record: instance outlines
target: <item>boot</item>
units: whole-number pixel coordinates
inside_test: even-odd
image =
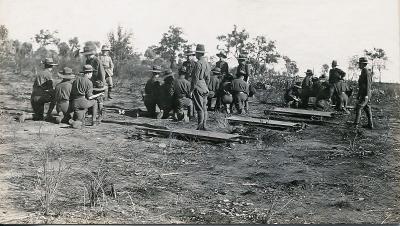
[[[110,86],[108,89],[108,94],[107,95],[108,99],[114,99],[111,97],[111,93],[112,89]]]

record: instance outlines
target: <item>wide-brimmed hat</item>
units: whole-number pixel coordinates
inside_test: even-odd
[[[313,71],[310,69],[306,69],[308,70],[304,73],[307,75],[313,75]]]
[[[110,51],[110,50],[109,46],[105,45],[103,45],[101,49],[101,51]]]
[[[161,73],[162,71],[161,66],[155,65],[154,65],[151,70],[148,71],[156,73]]]
[[[205,52],[205,48],[204,44],[197,44],[195,52],[198,53],[205,53],[206,51]]]
[[[332,63],[332,67],[334,67],[338,66],[338,64],[336,60],[333,60]]]
[[[74,79],[75,77],[75,75],[71,73],[73,73],[73,72],[71,68],[67,67],[64,67],[66,68],[62,68],[64,69],[58,73],[59,77],[63,78],[64,79]]]
[[[192,47],[188,47],[184,52],[185,57],[186,56],[195,55],[195,52],[190,48]]]
[[[218,75],[222,74],[221,73],[221,69],[218,67],[216,67],[212,70],[213,74]]]
[[[82,53],[81,51],[80,53],[84,55],[91,55],[96,53],[95,49],[93,47],[85,46],[83,49]]]
[[[358,63],[362,63],[367,64],[369,63],[367,58],[365,57],[360,57]]]
[[[45,65],[48,65],[52,66],[59,65],[53,61],[53,58],[46,58],[41,62]]]
[[[247,58],[247,55],[242,53],[241,55],[240,53],[237,59],[240,60],[247,60],[248,56]]]
[[[216,56],[224,58],[227,58],[226,54],[222,51],[220,51],[220,52],[216,54]]]
[[[84,73],[93,72],[94,70],[92,66],[88,64],[87,64],[85,65],[84,65],[82,70],[81,73]]]

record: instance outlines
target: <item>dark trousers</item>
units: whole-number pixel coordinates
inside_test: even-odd
[[[370,102],[369,97],[366,101],[364,97],[360,97],[355,109],[356,116],[355,121],[354,123],[357,125],[359,124],[361,116],[361,110],[365,110],[364,111],[366,114],[368,122],[368,126],[371,127],[373,127],[372,114],[371,105],[370,107]]]
[[[193,93],[193,100],[194,106],[197,112],[198,122],[198,128],[196,129],[204,130],[206,127],[206,122],[208,117],[207,106],[207,98],[208,94],[203,94],[196,89],[195,89]]]
[[[236,92],[233,96],[233,102],[239,114],[242,114],[243,112],[243,108],[246,112],[247,111],[247,107],[248,95],[246,93],[242,92]]]
[[[63,121],[68,122],[69,119],[71,119],[71,114],[73,111],[71,105],[70,107],[70,102],[67,100],[61,100],[63,101],[58,101],[56,104],[56,110],[60,117],[60,113],[62,113],[63,117]]]
[[[32,96],[31,97],[31,104],[34,114],[33,118],[39,120],[43,119],[44,111],[44,106],[46,103],[50,103],[47,113],[48,118],[51,114],[55,106],[54,98],[49,94],[42,94],[44,95]]]
[[[84,97],[79,97],[81,98],[75,99],[72,102],[72,108],[74,113],[73,118],[73,120],[78,121],[83,121],[86,113],[89,110],[87,109],[92,109],[92,117],[94,122],[95,120],[97,115],[98,109],[97,101],[95,100],[89,100]]]
[[[149,118],[150,117],[155,117],[156,115],[156,105],[157,107],[158,105],[159,109],[162,109],[159,102],[157,98],[150,96],[145,96],[144,99],[144,104],[147,110]]]

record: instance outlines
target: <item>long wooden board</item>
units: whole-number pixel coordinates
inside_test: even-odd
[[[303,127],[301,123],[297,123],[284,121],[273,120],[258,118],[247,117],[237,116],[231,116],[226,119],[230,122],[241,123],[245,124],[261,126],[272,128],[276,128],[283,129],[287,128],[300,129]]]
[[[239,142],[244,138],[248,138],[237,134],[229,134],[217,132],[209,131],[205,131],[189,129],[161,129],[145,127],[140,126],[136,126],[136,129],[145,130],[143,131],[151,132],[168,136],[173,136],[189,138],[194,139],[210,141],[215,142]]]
[[[311,110],[298,109],[288,108],[284,108],[274,107],[274,108],[270,110],[266,110],[265,112],[268,112],[274,114],[287,114],[291,115],[308,116],[323,117],[328,118],[332,118],[334,113],[332,112],[327,112]]]

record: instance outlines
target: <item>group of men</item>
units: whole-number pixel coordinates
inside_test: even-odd
[[[146,83],[143,95],[144,104],[150,117],[163,118],[168,118],[172,115],[178,121],[182,120],[187,121],[194,116],[195,109],[197,113],[198,125],[197,130],[207,130],[206,124],[208,116],[207,110],[223,110],[229,113],[235,108],[239,114],[241,114],[248,111],[248,98],[252,96],[255,92],[248,82],[252,72],[250,64],[248,64],[246,55],[241,53],[238,59],[239,64],[235,78],[229,71],[229,67],[226,61],[226,54],[221,52],[216,55],[220,58],[213,70],[204,56],[205,54],[205,48],[203,44],[198,44],[195,51],[188,49],[185,52],[187,59],[179,70],[177,79],[173,76],[171,69],[163,72],[159,66],[153,66],[152,72],[152,76]],[[156,113],[156,106],[161,110]]]
[[[309,69],[305,72],[306,75],[302,82],[296,82],[293,86],[286,90],[284,98],[288,107],[299,108],[308,108],[310,97],[315,97],[315,107],[319,110],[327,110],[332,104],[336,106],[336,110],[346,114],[350,114],[347,108],[347,105],[349,98],[352,94],[353,90],[348,85],[344,79],[346,73],[342,70],[338,68],[338,64],[336,60],[332,60],[332,68],[330,69],[328,79],[325,74],[319,77],[314,77],[313,71]],[[367,128],[372,129],[373,127],[372,114],[370,104],[371,94],[372,74],[366,67],[368,63],[367,57],[360,57],[358,63],[361,70],[361,74],[358,81],[359,89],[357,99],[358,101],[356,107],[356,117],[354,123],[357,127],[359,123],[361,115],[361,110],[364,109],[368,120]]]
[[[57,116],[54,120],[58,123],[67,123],[71,124],[73,128],[80,128],[84,122],[86,111],[92,110],[92,124],[99,123],[102,119],[104,111],[104,96],[112,100],[111,93],[113,85],[112,79],[114,66],[111,58],[107,53],[111,50],[106,45],[102,46],[102,53],[96,57],[96,47],[85,46],[82,53],[86,57],[86,61],[82,71],[79,75],[74,75],[71,68],[66,67],[58,74],[63,80],[54,87],[52,75],[54,66],[58,65],[50,58],[46,58],[43,62],[44,66],[44,70],[35,77],[31,99],[31,104],[34,112],[33,117],[34,120],[45,120],[49,121],[53,120],[52,113],[56,106]],[[44,105],[49,102],[49,106],[46,117],[44,117]]]

